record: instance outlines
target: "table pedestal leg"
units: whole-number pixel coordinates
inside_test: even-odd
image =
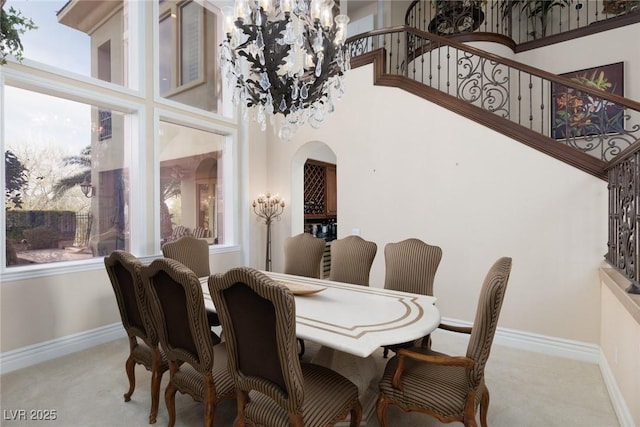
[[[379,393],[378,384],[382,372],[378,367],[375,359],[373,355],[364,358],[323,346],[318,351],[311,360],[312,363],[327,367],[339,373],[353,382],[358,388],[363,411],[362,425],[366,425],[368,420],[375,412],[375,404]],[[337,424],[340,425],[348,425],[348,422]]]

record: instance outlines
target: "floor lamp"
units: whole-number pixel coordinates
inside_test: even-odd
[[[277,194],[273,196],[269,193],[265,194],[260,194],[257,199],[253,201],[252,206],[258,220],[263,219],[267,227],[267,236],[265,262],[265,271],[271,271],[271,224],[273,220],[280,220],[280,217],[283,212],[285,205],[284,199],[283,199]]]

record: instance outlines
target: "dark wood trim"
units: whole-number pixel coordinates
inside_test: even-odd
[[[522,43],[516,45],[515,53],[518,53],[578,38],[583,37],[600,32],[606,31],[633,24],[640,22],[640,13],[631,13],[621,16],[595,22],[587,26],[567,31],[561,33]]]
[[[367,61],[351,61],[352,69],[373,62],[374,74],[374,85],[397,87],[457,113],[467,118],[512,138],[528,146],[603,180],[607,181],[607,174],[605,170],[605,162],[592,156],[569,147],[560,143],[553,139],[503,118],[488,112],[481,108],[470,104],[455,97],[429,87],[421,83],[403,76],[380,73],[380,69],[384,66],[379,63],[385,59],[384,49],[380,49],[367,55]]]
[[[461,33],[446,37],[450,40],[453,40],[459,43],[474,42],[489,42],[494,43],[501,44],[509,48],[515,53],[518,46],[511,38],[498,33],[482,32],[475,32],[471,33]]]
[[[449,45],[455,48],[503,65],[520,70],[524,72],[561,85],[573,87],[580,87],[581,92],[588,93],[600,99],[605,99],[614,103],[619,104],[637,111],[640,110],[640,103],[633,100],[585,86],[572,81],[568,78],[559,76],[543,70],[503,57],[494,54],[465,44],[460,43],[452,39],[442,37],[426,32],[405,26],[404,30],[408,32],[436,42],[441,45]],[[398,31],[397,27],[389,31]]]
[[[374,81],[381,77],[385,73],[386,67],[386,56],[384,48],[380,48],[365,54],[360,55],[351,59],[350,64],[351,68],[356,68],[365,65],[369,64],[373,64],[374,77]]]
[[[613,159],[606,163],[605,168],[607,170],[611,169],[627,159],[634,154],[640,150],[640,141],[637,141],[625,149]]]
[[[309,158],[304,162],[306,163],[313,164],[324,167],[331,166],[335,167],[337,165],[333,163],[330,163],[314,159]]]

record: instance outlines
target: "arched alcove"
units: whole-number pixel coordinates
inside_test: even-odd
[[[337,158],[335,153],[326,143],[319,141],[310,141],[301,146],[296,152],[292,158],[291,177],[291,235],[295,235],[304,231],[304,165],[307,160],[311,159],[329,163],[337,164]]]

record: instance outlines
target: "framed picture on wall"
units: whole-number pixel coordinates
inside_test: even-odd
[[[556,139],[575,138],[620,132],[624,126],[624,111],[623,107],[608,101],[563,85],[552,83],[551,92],[551,136]],[[610,64],[562,74],[560,76],[601,91],[624,96],[624,62]]]

